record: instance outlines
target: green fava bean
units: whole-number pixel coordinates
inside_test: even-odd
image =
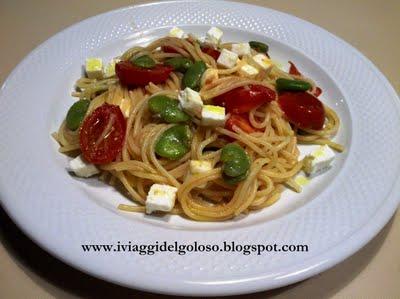
[[[179,102],[176,100],[163,95],[159,95],[153,97],[149,99],[148,105],[150,111],[154,113],[159,114],[162,119],[168,123],[174,123],[185,122],[190,120],[190,116],[179,108]]]
[[[260,53],[264,53],[265,54],[267,53],[269,48],[267,44],[261,42],[255,41],[250,41],[249,44],[251,48]]]
[[[79,127],[85,116],[89,106],[90,102],[89,100],[79,100],[72,105],[68,111],[66,118],[66,124],[67,128],[73,131],[77,130]]]
[[[158,96],[154,96],[149,99],[148,104],[149,108],[152,113],[156,113],[158,114],[163,112],[166,108],[170,106],[174,107],[178,107],[179,102],[176,100],[171,98],[164,95],[156,95]]]
[[[237,144],[233,143],[231,143],[224,146],[221,151],[221,155],[220,160],[223,162],[227,162],[235,159],[238,157],[242,157],[247,155],[243,149]]]
[[[250,167],[250,160],[246,152],[238,145],[233,143],[227,145],[222,148],[221,155],[220,159],[223,163],[222,169],[223,173],[223,177],[226,182],[230,184],[234,184],[245,179],[247,177]]]
[[[189,126],[185,125],[175,125],[164,132],[159,138],[155,146],[155,152],[160,156],[171,160],[175,160],[179,159],[185,155],[190,149],[190,145],[192,136]]]
[[[310,83],[305,81],[299,80],[293,80],[282,78],[280,78],[276,80],[276,87],[278,91],[305,91],[311,89],[312,87]]]
[[[156,64],[154,60],[149,56],[148,55],[145,55],[138,57],[131,60],[131,62],[135,65],[139,67],[146,68],[153,68]]]
[[[161,118],[168,123],[174,123],[185,122],[190,120],[190,116],[186,113],[177,107],[175,106],[167,106],[165,110],[160,113]]]
[[[188,70],[193,64],[193,63],[189,58],[183,57],[174,57],[165,61],[164,64],[167,65],[172,66],[174,69],[175,70],[182,72],[184,72]]]
[[[233,160],[224,163],[222,168],[225,175],[231,177],[236,177],[245,174],[248,170],[250,166],[250,165],[249,161],[247,157],[240,157],[242,158],[237,158]]]
[[[225,182],[230,185],[234,185],[240,182],[241,181],[245,180],[248,175],[248,170],[247,172],[241,175],[234,177],[230,177],[224,174],[222,175],[224,182]]]
[[[198,91],[200,88],[201,77],[207,68],[206,64],[202,61],[196,61],[191,67],[190,66],[184,75],[184,76],[182,80],[184,88],[188,87],[194,90]]]

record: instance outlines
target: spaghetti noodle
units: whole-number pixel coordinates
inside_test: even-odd
[[[156,154],[157,142],[164,133],[174,125],[154,116],[149,109],[149,101],[152,97],[162,95],[177,99],[181,90],[184,73],[180,71],[172,71],[164,82],[156,84],[151,82],[143,86],[125,86],[116,75],[103,79],[80,78],[76,83],[76,90],[72,96],[91,101],[85,115],[85,119],[98,108],[105,104],[118,106],[125,116],[126,128],[121,150],[112,162],[96,165],[101,172],[99,178],[123,191],[136,204],[119,206],[121,210],[145,213],[146,196],[152,184],[166,184],[177,188],[177,200],[173,208],[169,213],[182,215],[191,219],[202,221],[223,221],[254,210],[259,210],[274,204],[279,198],[286,186],[300,192],[299,187],[292,178],[301,171],[304,165],[304,160],[299,160],[298,143],[327,145],[338,151],[342,151],[344,147],[330,140],[339,130],[340,120],[334,110],[324,105],[325,116],[322,129],[300,128],[289,121],[278,100],[279,94],[276,84],[278,78],[306,81],[312,87],[306,93],[314,94],[318,88],[314,81],[301,75],[285,72],[273,64],[267,69],[260,68],[252,58],[257,52],[252,48],[250,55],[243,55],[237,64],[231,68],[222,67],[212,55],[191,35],[187,38],[166,37],[158,39],[145,47],[133,47],[120,56],[121,61],[131,61],[136,57],[148,56],[158,65],[163,65],[169,58],[184,57],[194,61],[203,61],[207,67],[207,71],[203,74],[199,93],[204,104],[212,104],[215,98],[238,89],[250,86],[262,86],[275,92],[275,98],[271,101],[258,105],[247,112],[246,126],[233,122],[232,126],[202,126],[199,116],[192,116],[190,127],[192,134],[190,149],[179,159],[172,160]],[[221,162],[221,148],[230,143],[236,143],[244,149],[251,163],[246,178],[235,184],[225,182]],[[83,149],[80,139],[82,128],[74,131],[69,129],[64,121],[53,136],[60,144],[60,152],[73,156],[79,155]],[[190,174],[189,164],[191,160],[210,161],[213,169],[197,174]],[[259,70],[256,76],[249,77],[240,72],[240,67],[247,64]],[[101,138],[105,138],[116,120],[112,119],[104,130]],[[215,50],[231,49],[232,43],[219,45]],[[230,112],[226,118],[232,117]],[[248,125],[252,130],[247,130]]]

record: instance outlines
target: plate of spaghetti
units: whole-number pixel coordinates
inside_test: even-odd
[[[73,94],[78,100],[73,103],[59,129],[53,136],[60,145],[60,152],[80,156],[71,162],[71,169],[77,176],[86,177],[99,174],[100,179],[120,188],[136,205],[118,205],[121,210],[148,213],[156,211],[182,215],[193,220],[208,221],[222,221],[270,206],[279,199],[285,185],[300,193],[302,187],[293,179],[303,170],[309,175],[317,173],[328,167],[334,154],[330,148],[342,152],[343,146],[332,141],[339,128],[340,120],[336,112],[318,99],[322,91],[313,80],[302,75],[293,62],[287,62],[290,66],[287,72],[278,67],[268,53],[269,45],[259,41],[222,43],[223,30],[211,27],[203,40],[174,26],[166,37],[158,38],[146,46],[133,46],[109,63],[110,73],[102,72],[102,58],[87,58],[85,76],[77,80]],[[322,145],[317,155],[308,155],[300,159],[298,143]],[[93,62],[100,64],[97,71],[90,68]],[[213,36],[214,31],[218,33],[218,39]]]
[[[223,295],[253,292],[283,286],[317,274],[348,257],[373,237],[391,217],[398,204],[400,157],[400,110],[397,96],[382,74],[356,50],[338,38],[312,24],[272,10],[226,1],[171,1],[128,7],[90,18],[59,33],[34,50],[13,72],[1,89],[2,138],[9,141],[0,151],[8,157],[0,162],[7,171],[0,176],[1,200],[7,212],[32,239],[60,259],[92,275],[126,286],[159,293],[194,295]],[[88,244],[109,244],[113,250],[86,253]]]

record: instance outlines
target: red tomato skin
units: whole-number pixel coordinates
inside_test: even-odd
[[[168,53],[180,53],[173,48],[174,47],[169,46],[162,46],[161,48],[163,52]]]
[[[126,121],[119,107],[115,105],[103,104],[103,105],[94,110],[90,115],[85,118],[80,130],[80,146],[84,159],[89,162],[95,164],[105,164],[114,161],[122,149],[126,131]],[[96,145],[96,143],[103,132],[109,121],[111,115],[114,115],[114,121],[111,132],[109,133],[107,137],[102,140]]]
[[[226,120],[225,127],[226,129],[234,132],[233,127],[236,126],[248,134],[256,132],[256,130],[251,124],[248,119],[248,115],[231,114],[227,121]]]
[[[315,96],[307,92],[284,92],[279,94],[278,103],[280,107],[288,119],[290,123],[291,123],[302,129],[306,129],[321,130],[323,127],[325,119],[325,113],[324,108],[322,102],[318,100]]]
[[[166,46],[161,46],[162,51],[166,53],[179,53],[179,52],[175,50],[175,48],[171,46],[165,45]],[[184,39],[193,45],[193,41],[191,39],[187,38]]]
[[[293,62],[289,61],[290,66],[289,73],[290,74],[300,76],[302,75]],[[313,93],[314,96],[317,97],[322,94],[322,89],[320,87],[316,87],[316,89]]]
[[[275,99],[276,95],[275,91],[264,86],[260,85],[250,85],[248,86],[240,87],[232,90],[213,99],[213,103],[220,106],[226,107],[227,111],[231,113],[238,114],[246,113],[255,108],[265,103],[271,102]]]
[[[173,70],[172,66],[166,66],[159,64],[152,68],[148,69],[135,66],[131,62],[127,61],[122,61],[117,63],[115,68],[117,76],[122,84],[128,86],[144,86],[152,82],[156,84],[162,83],[166,81]]]
[[[316,87],[315,92],[314,90],[313,95],[316,97],[320,97],[318,96],[322,94],[322,89],[320,87]]]
[[[290,66],[289,73],[289,74],[294,75],[302,76],[301,75],[301,74],[293,62],[289,61]]]
[[[221,52],[213,48],[208,46],[203,46],[205,47],[201,47],[202,52],[203,52],[214,58],[216,60],[218,59],[221,53]]]

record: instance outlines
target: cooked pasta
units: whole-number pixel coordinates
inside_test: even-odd
[[[272,62],[267,69],[257,63],[255,56],[260,55],[259,48],[253,46],[247,54],[241,54],[232,67],[228,67],[222,61],[221,55],[233,53],[233,43],[220,44],[215,46],[200,42],[190,34],[187,38],[165,37],[156,40],[146,47],[133,47],[121,55],[116,67],[118,73],[106,78],[79,78],[73,95],[88,105],[74,131],[68,127],[70,113],[53,136],[60,144],[59,151],[72,156],[82,155],[85,161],[95,164],[100,173],[100,179],[116,187],[132,200],[132,205],[119,205],[120,210],[144,213],[150,188],[153,184],[166,185],[176,188],[176,199],[173,205],[166,213],[178,214],[198,221],[223,221],[251,211],[265,208],[275,203],[287,187],[300,192],[300,187],[293,179],[305,166],[305,159],[300,160],[298,144],[310,144],[327,145],[337,151],[342,151],[344,147],[330,140],[339,130],[340,120],[334,110],[323,104],[323,126],[319,128],[304,125],[293,121],[280,103],[281,90],[277,87],[277,79],[285,79],[284,83],[296,82],[307,86],[307,90],[295,91],[289,86],[286,94],[307,95],[317,99],[319,89],[314,81],[301,75],[295,68],[290,72],[283,71]],[[178,103],[183,95],[190,72],[198,76],[198,93],[204,106],[201,113],[193,112],[183,104],[173,106],[174,116],[163,116],[164,111],[155,114],[149,102],[157,96],[174,100]],[[178,142],[178,149],[186,149],[177,156],[159,155],[167,149],[159,149],[161,139],[176,126],[184,126],[190,130],[187,148]],[[204,108],[218,106],[225,106],[224,124],[206,124]],[[119,109],[124,117],[122,125],[117,126],[120,119],[112,114],[100,117],[88,128],[91,116],[102,107],[112,107]],[[221,157],[223,150],[229,144],[238,145],[234,150],[242,151],[242,161],[238,158],[228,166],[230,154]],[[192,161],[206,161],[211,167],[201,172],[190,171]],[[125,74],[121,69],[124,63],[127,69],[131,66],[142,71],[131,78],[124,78]],[[260,90],[262,101],[251,106],[254,86]],[[190,69],[200,60],[206,68],[199,74]],[[249,66],[257,71],[252,75],[243,72],[243,66]],[[239,91],[251,96],[247,99],[231,93]],[[182,116],[182,122],[173,118],[177,113]],[[269,99],[265,100],[264,90],[269,90]],[[155,76],[168,71],[164,79]],[[246,168],[243,164],[247,158],[250,165]],[[104,121],[104,126],[99,128],[99,119]],[[191,65],[183,70],[183,62]],[[232,173],[241,173],[236,178]],[[116,145],[120,139],[120,148]],[[240,169],[234,169],[238,163]]]

